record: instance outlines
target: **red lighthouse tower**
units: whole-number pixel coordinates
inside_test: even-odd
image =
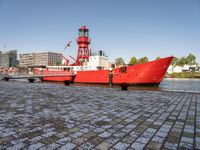
[[[79,36],[77,40],[78,48],[77,58],[76,61],[76,65],[81,65],[84,63],[82,62],[87,62],[91,53],[91,51],[89,49],[90,40],[89,37],[89,30],[86,26],[82,26],[79,30]]]

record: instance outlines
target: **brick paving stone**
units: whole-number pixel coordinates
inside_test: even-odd
[[[55,135],[48,137],[42,140],[40,140],[40,142],[46,145],[48,145],[54,143],[59,140],[59,139],[60,138]]]
[[[25,145],[25,143],[18,143],[13,146],[8,147],[5,149],[12,150],[17,150],[22,149]]]
[[[200,137],[196,137],[195,140],[195,142],[200,143]]]
[[[136,141],[137,142],[142,143],[146,145],[150,139],[151,138],[148,138],[140,136]]]
[[[187,148],[191,149],[193,146],[193,138],[183,137],[182,136],[181,141],[179,146],[182,148],[183,146],[183,148]]]
[[[124,138],[120,140],[123,142],[129,144],[133,143],[133,141],[137,138],[134,138],[130,136],[124,136],[126,137],[122,137]]]
[[[107,129],[108,129],[112,127],[112,125],[105,125],[103,126],[102,127],[102,128]]]
[[[72,149],[76,147],[76,145],[72,143],[68,143],[64,145],[59,148],[61,150],[67,150],[68,148],[68,150]]]
[[[42,148],[49,150],[53,150],[57,149],[62,145],[60,145],[57,143],[51,143],[53,144],[46,145],[43,147]]]
[[[166,141],[173,143],[177,143],[178,145],[179,142],[180,137],[179,139],[179,137],[169,136],[168,136]]]
[[[152,141],[158,142],[159,143],[163,143],[165,139],[165,138],[157,136],[153,136]]]
[[[184,131],[190,133],[192,133],[193,135],[194,131],[194,126],[189,125],[185,125]]]
[[[11,81],[7,82],[0,81],[0,145],[0,149],[82,149],[143,149],[174,149],[178,148],[187,149],[200,149],[200,94],[189,93],[169,92],[159,91],[131,90],[124,92],[115,89],[107,88],[83,86],[65,86],[61,84],[38,83],[30,84],[26,82]]]
[[[44,134],[40,135],[44,137],[49,137],[55,134],[57,134],[57,132],[51,131],[49,132],[48,132]]]
[[[40,148],[44,146],[45,145],[39,142],[32,144],[26,148],[29,150],[31,150]]]
[[[167,132],[163,132],[159,131],[154,135],[165,138],[166,137],[168,133]]]
[[[133,149],[138,150],[142,150],[145,146],[145,144],[143,143],[138,142],[134,142],[131,146]]]
[[[156,133],[157,129],[151,128],[149,128],[145,131],[151,133],[153,134]]]
[[[74,143],[78,145],[80,145],[88,140],[86,139],[88,138],[83,137],[79,137],[75,139],[74,138],[73,143]]]
[[[108,150],[112,145],[112,144],[107,142],[103,142],[97,146],[96,149],[103,150]]]
[[[98,134],[92,131],[90,132],[89,132],[83,135],[83,136],[87,138],[91,138],[97,135]]]
[[[92,131],[99,133],[100,133],[106,130],[107,129],[103,128],[99,127],[100,128],[96,128],[96,129]]]
[[[35,143],[39,141],[42,141],[43,139],[43,137],[41,136],[36,136],[38,137],[31,138],[27,140],[31,143]]]
[[[81,132],[76,132],[72,134],[71,133],[70,137],[75,138],[77,138],[83,135],[83,133]]]
[[[86,142],[84,143],[78,147],[76,148],[82,150],[84,150],[82,149],[87,150],[91,149],[96,146],[88,142]]]
[[[165,148],[167,149],[176,150],[178,146],[178,144],[174,143],[166,142],[164,145]]]
[[[195,149],[200,149],[200,143],[198,142],[196,142],[195,145]]]
[[[156,150],[161,148],[162,144],[155,141],[150,141],[146,146],[147,150],[148,149]]]
[[[150,138],[155,134],[153,132],[149,132],[145,131],[144,133],[143,131],[143,136],[146,138]]]
[[[104,141],[105,139],[102,138],[98,136],[92,138],[88,141],[94,145],[98,145]]]
[[[118,150],[124,150],[128,148],[129,146],[129,144],[121,142],[118,142],[115,146],[114,144],[114,148]]]
[[[120,138],[124,137],[126,134],[125,132],[119,131],[113,134],[113,135]]]
[[[106,131],[105,131],[97,136],[99,136],[99,137],[103,138],[107,138],[112,135],[110,134],[112,133],[110,133]]]
[[[62,145],[63,145],[72,140],[70,137],[65,137],[57,141],[56,142]]]
[[[79,131],[83,133],[88,133],[90,130],[88,128],[84,128]]]
[[[105,140],[108,142],[114,144],[120,140],[121,138],[115,136],[111,136],[111,137]]]
[[[190,138],[194,138],[194,134],[193,133],[189,133],[184,131],[183,133],[182,131],[182,136]]]

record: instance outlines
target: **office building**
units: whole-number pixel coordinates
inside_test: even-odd
[[[19,66],[23,67],[32,66],[53,66],[57,65],[58,62],[61,62],[62,58],[62,54],[53,52],[37,52],[35,53],[30,53],[24,54],[20,54],[19,59],[20,57],[19,62]]]
[[[23,67],[34,66],[35,64],[35,53],[28,53],[24,54],[20,54],[19,57],[19,67]]]
[[[9,50],[11,51],[1,52],[0,55],[1,55],[0,57],[1,63],[0,61],[1,67],[4,67],[2,68],[16,67],[17,65],[17,50]]]
[[[0,51],[0,66],[1,68],[2,56],[2,51]]]

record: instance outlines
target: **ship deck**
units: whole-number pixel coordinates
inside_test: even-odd
[[[196,93],[172,92],[156,91],[136,90],[122,91],[117,89],[97,87],[79,86],[65,86],[61,84],[38,83],[30,84],[26,82],[9,81],[11,82],[0,81],[0,149],[18,149],[22,148],[27,149],[35,149],[39,148],[44,149],[97,149],[139,149],[145,148],[152,149],[174,149],[178,148],[195,149],[200,149],[200,94]]]

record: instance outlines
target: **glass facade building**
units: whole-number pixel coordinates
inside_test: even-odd
[[[17,50],[9,50],[11,51],[0,52],[0,66],[4,68],[15,67],[17,66]]]

